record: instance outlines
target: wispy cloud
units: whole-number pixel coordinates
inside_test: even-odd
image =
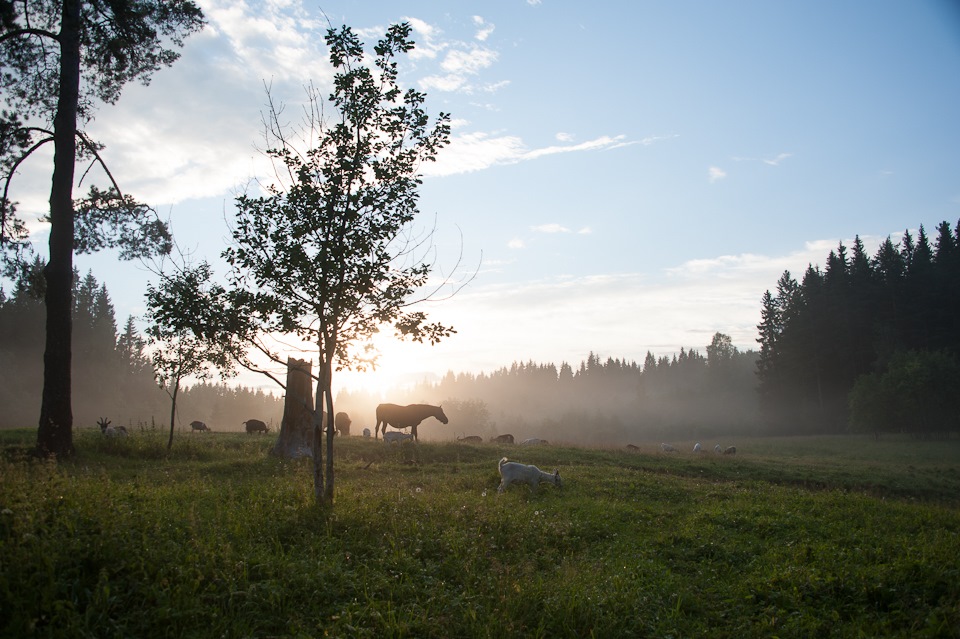
[[[552,234],[559,234],[575,233],[579,235],[588,235],[592,233],[592,229],[588,226],[583,227],[576,231],[557,223],[547,223],[549,224],[536,225],[531,227],[532,231],[537,233]]]
[[[441,152],[436,163],[424,166],[423,171],[425,176],[440,176],[467,173],[485,169],[493,166],[519,163],[557,154],[612,149],[624,145],[625,136],[604,136],[578,144],[556,145],[533,149],[527,147],[520,136],[498,135],[481,132],[472,132],[453,136],[448,147]]]
[[[578,144],[572,145],[551,146],[528,151],[522,159],[534,159],[548,155],[591,150],[597,150],[607,148],[614,148],[626,145],[626,138],[622,135],[613,137],[604,136]]]
[[[449,50],[439,65],[444,74],[431,75],[421,79],[418,83],[426,90],[434,90],[444,92],[460,91],[470,93],[479,90],[491,91],[491,87],[503,86],[503,83],[485,83],[479,89],[471,83],[471,77],[492,66],[497,60],[499,55],[495,50],[476,45],[472,45],[467,48]]]
[[[522,239],[518,238],[514,238],[507,242],[508,248],[513,249],[521,249],[525,247],[525,243]]]
[[[258,79],[269,78],[302,80],[305,74],[318,79],[314,72],[327,76],[322,69],[328,65],[317,62],[326,60],[324,40],[317,36],[327,26],[304,10],[301,2],[275,3],[209,2],[204,8],[211,36],[228,44],[228,55],[218,57],[218,64],[232,74],[251,75]]]
[[[486,41],[495,29],[494,25],[486,22],[481,16],[473,16],[473,23],[477,26],[478,30],[474,37],[480,41]]]
[[[773,166],[778,166],[780,163],[788,158],[792,157],[792,153],[781,153],[773,158],[762,159],[763,163]]]
[[[554,223],[531,226],[531,230],[535,232],[551,234],[558,233],[571,233],[570,229],[559,224]]]
[[[708,170],[708,178],[710,183],[714,183],[727,177],[727,173],[719,167],[711,166]]]
[[[782,162],[791,157],[793,157],[793,154],[784,152],[772,157],[756,157],[734,156],[731,159],[738,162],[759,162],[771,166],[779,166]]]
[[[417,46],[410,52],[411,60],[435,59],[450,45],[440,40],[443,31],[421,19],[413,17],[405,17],[404,20],[411,24]],[[379,27],[370,33],[370,38],[378,38],[382,36],[384,30]]]
[[[666,140],[674,139],[680,137],[679,134],[671,134],[667,135],[654,135],[648,136],[638,141],[638,143],[644,146],[649,146],[655,143]]]

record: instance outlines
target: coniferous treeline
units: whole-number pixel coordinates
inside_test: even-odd
[[[960,234],[943,221],[932,242],[921,225],[916,238],[907,231],[897,245],[888,237],[871,258],[858,236],[851,250],[842,244],[828,255],[824,268],[809,266],[799,282],[787,271],[763,297],[758,352],[734,349],[728,336],[717,333],[703,355],[691,348],[669,358],[648,353],[643,363],[591,355],[576,368],[566,364],[515,363],[490,373],[449,373],[438,382],[421,384],[383,397],[358,391],[338,393],[336,407],[351,414],[354,434],[375,426],[375,406],[382,401],[443,403],[451,425],[424,422],[420,434],[443,439],[475,434],[488,438],[501,433],[585,443],[618,443],[648,439],[680,439],[738,432],[781,434],[848,431],[848,423],[862,431],[898,430],[925,434],[960,430],[960,407],[953,398],[960,373]],[[169,398],[157,386],[145,345],[131,317],[119,332],[107,289],[90,274],[74,281],[74,414],[78,426],[93,426],[100,416],[119,424],[166,427],[169,417]],[[42,384],[44,310],[41,265],[38,261],[16,282],[10,294],[0,291],[0,427],[30,427],[36,422]],[[279,425],[283,400],[263,391],[204,383],[182,390],[178,403],[181,427],[197,419],[217,430],[241,430],[244,419],[256,418]]]
[[[339,393],[336,408],[348,412],[355,423],[351,431],[358,434],[364,426],[374,430],[376,405],[383,401],[398,403],[441,403],[451,423],[445,426],[428,419],[418,428],[421,436],[444,439],[465,435],[480,435],[486,439],[507,432],[519,439],[533,437],[588,444],[621,444],[653,438],[684,438],[734,432],[756,432],[759,418],[755,371],[757,354],[753,351],[742,352],[733,347],[728,336],[717,333],[705,356],[694,349],[682,349],[678,355],[656,357],[648,352],[643,364],[614,358],[603,360],[593,352],[575,369],[568,364],[516,363],[490,373],[449,373],[437,383],[426,383],[383,397],[360,391]]]
[[[130,317],[118,333],[113,305],[107,290],[89,272],[83,279],[75,271],[74,288],[72,376],[74,423],[79,427],[94,427],[100,417],[108,418],[113,424],[136,428],[169,428],[170,399],[156,383],[153,368],[146,352],[146,343],[136,330],[134,318]],[[0,428],[35,426],[38,419],[42,385],[45,314],[43,287],[42,262],[36,261],[24,270],[9,294],[0,289]],[[232,387],[222,384],[197,384],[183,389],[178,400],[179,426],[189,429],[189,421],[202,420],[215,430],[243,430],[243,420],[254,418],[278,424],[282,413],[282,400],[260,390]]]
[[[871,258],[857,236],[851,251],[842,244],[828,255],[824,270],[810,265],[799,282],[786,272],[779,278],[774,294],[767,290],[762,299],[762,315],[759,330],[760,356],[758,367],[762,408],[776,432],[844,432],[849,420],[849,393],[860,376],[881,374],[907,353],[938,353],[955,363],[960,352],[960,236],[942,221],[932,242],[921,225],[916,238],[907,230],[898,245],[888,237]],[[886,388],[887,400],[900,405],[913,401],[906,389]],[[898,424],[887,424],[886,430],[913,431],[916,422],[907,415]],[[950,430],[956,426],[928,424],[924,428]],[[924,372],[917,368],[912,381]],[[871,402],[863,401],[858,404],[864,408]]]

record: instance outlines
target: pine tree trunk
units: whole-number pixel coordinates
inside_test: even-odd
[[[54,122],[54,165],[50,201],[49,261],[44,270],[46,281],[45,303],[46,307],[46,340],[44,358],[44,379],[37,445],[38,454],[66,457],[73,454],[71,378],[72,296],[74,225],[72,193],[76,152],[77,111],[79,98],[80,58],[80,0],[63,0],[60,36],[60,82],[57,111]]]

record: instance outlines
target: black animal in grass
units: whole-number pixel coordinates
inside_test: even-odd
[[[414,404],[403,406],[390,403],[379,404],[376,410],[377,422],[374,433],[375,440],[380,432],[386,433],[387,425],[397,429],[411,428],[414,439],[418,441],[417,427],[425,418],[434,417],[445,425],[449,421],[440,406],[434,406],[426,404]]]
[[[264,421],[255,419],[251,419],[244,422],[245,427],[247,433],[268,433],[269,429]]]

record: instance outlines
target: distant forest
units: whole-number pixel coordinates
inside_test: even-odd
[[[406,402],[442,402],[452,425],[421,427],[421,434],[450,437],[449,427],[459,435],[491,436],[500,433],[577,442],[622,443],[643,439],[704,438],[722,434],[800,434],[860,432],[894,432],[926,437],[960,432],[960,406],[957,399],[960,377],[960,227],[955,231],[943,221],[932,244],[922,225],[915,239],[907,230],[897,246],[889,237],[870,258],[858,236],[851,250],[841,244],[827,256],[825,268],[810,265],[798,283],[787,270],[762,298],[762,316],[758,328],[760,351],[739,352],[724,334],[717,333],[703,356],[696,350],[681,349],[679,356],[655,358],[650,352],[642,364],[592,355],[575,370],[566,364],[517,363],[487,375],[449,374],[437,384],[422,384],[405,393]],[[337,406],[372,423],[373,396],[341,394]]]
[[[136,330],[134,318],[129,318],[119,332],[108,290],[89,273],[83,279],[75,272],[73,323],[74,338],[72,363],[74,425],[80,428],[95,426],[101,416],[129,429],[169,428],[171,401],[155,380],[151,364],[145,353],[145,342]],[[26,269],[9,294],[0,288],[0,407],[0,428],[37,426],[42,391],[45,311],[43,300],[42,263],[36,262]],[[254,417],[279,426],[283,407],[282,398],[257,390],[218,384],[201,383],[181,390],[178,400],[178,427],[188,429],[190,421],[203,421],[215,430],[243,430],[243,421]]]
[[[960,232],[943,221],[932,243],[922,225],[915,239],[908,231],[896,245],[889,237],[871,258],[857,236],[851,249],[841,244],[827,256],[824,269],[810,265],[799,281],[785,271],[772,291],[763,294],[758,351],[736,349],[728,336],[717,332],[703,351],[687,346],[671,357],[648,354],[642,363],[592,354],[580,364],[519,362],[489,373],[448,373],[439,381],[394,391],[386,398],[363,392],[340,392],[335,407],[351,415],[353,435],[375,426],[375,406],[381,402],[442,404],[451,423],[445,426],[428,419],[419,431],[427,439],[452,439],[456,436],[505,434],[576,443],[621,445],[635,441],[717,438],[735,434],[789,434],[861,432],[903,432],[925,437],[960,432],[960,411],[956,393],[960,380]],[[144,341],[130,317],[119,332],[108,292],[93,276],[76,275],[74,294],[74,415],[77,426],[94,426],[100,416],[133,428],[162,428],[169,424],[170,399],[156,384]],[[42,381],[44,311],[40,263],[34,263],[8,293],[0,292],[0,427],[31,427],[37,422]],[[192,420],[204,421],[215,430],[241,430],[243,421],[254,417],[279,426],[283,405],[282,396],[225,384],[200,383],[182,391],[177,403],[181,429]]]
[[[479,435],[485,439],[508,432],[518,439],[533,437],[565,442],[618,445],[652,438],[701,437],[739,432],[756,432],[759,426],[756,372],[757,352],[741,352],[732,346],[729,336],[717,333],[703,356],[696,350],[682,348],[677,356],[656,358],[649,352],[643,364],[591,355],[575,369],[567,364],[517,363],[488,374],[448,374],[436,384],[424,383],[391,396],[390,401],[401,403],[441,403],[451,424],[444,426],[431,419],[419,426],[420,436],[449,439],[458,436]],[[374,427],[374,408],[381,399],[367,393],[343,393],[338,396],[338,409],[348,412],[354,420],[353,432],[362,426]]]

